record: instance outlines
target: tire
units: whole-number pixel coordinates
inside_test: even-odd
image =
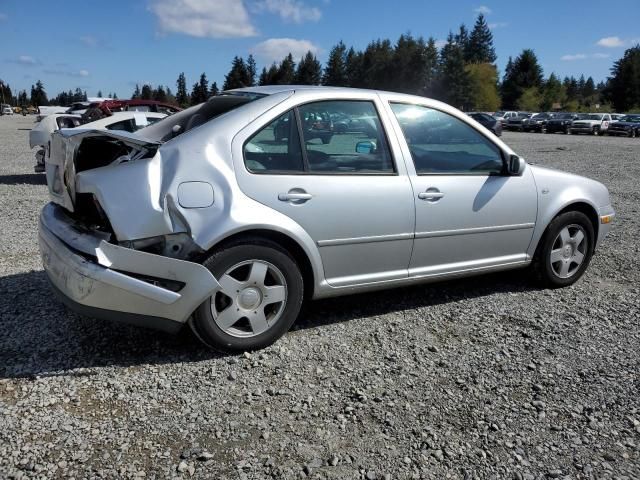
[[[565,130],[565,134],[567,135],[571,135],[572,133],[570,128],[566,128]]]
[[[190,324],[195,334],[204,344],[218,351],[227,352],[249,351],[263,348],[273,343],[287,332],[296,319],[301,309],[304,291],[303,280],[300,270],[292,256],[277,244],[265,239],[253,238],[223,246],[202,263],[221,284],[222,289],[202,303],[194,313]],[[276,295],[284,300],[268,302],[268,291],[272,298]]]
[[[630,135],[628,135],[632,138],[635,138],[637,134],[636,130],[632,129],[630,132]]]
[[[550,223],[539,243],[534,259],[534,271],[539,282],[544,286],[552,288],[565,287],[571,285],[581,278],[588,266],[594,251],[595,239],[594,229],[592,223],[584,213],[576,211],[571,211],[559,215]]]
[[[599,134],[599,129],[597,127],[593,127],[592,131],[592,135],[594,136],[598,136]]]

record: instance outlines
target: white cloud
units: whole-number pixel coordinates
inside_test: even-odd
[[[262,60],[267,63],[281,60],[290,53],[296,61],[309,51],[315,54],[319,53],[320,49],[310,41],[306,40],[299,40],[288,38],[272,38],[258,44],[253,47],[252,52]]]
[[[616,36],[612,36],[610,37],[605,37],[600,39],[596,44],[596,45],[610,48],[621,47],[625,45],[625,43],[620,37]]]
[[[609,54],[601,53],[587,54],[580,53],[576,54],[568,54],[561,57],[561,60],[566,61],[585,60],[583,59],[593,58],[600,59],[609,58],[610,56]]]
[[[42,63],[40,61],[31,56],[27,55],[21,55],[17,57],[17,58],[9,60],[8,61],[12,63],[15,63],[26,66],[34,66],[39,65]]]
[[[70,77],[88,77],[91,73],[85,69],[76,70],[58,69],[45,69],[44,72],[45,73],[53,75],[58,75]]]
[[[227,38],[250,37],[258,34],[252,23],[242,1],[238,0],[151,0],[149,10],[155,14],[158,20],[160,33],[180,33],[196,37]]]
[[[436,48],[440,49],[446,45],[447,44],[447,40],[436,40],[435,43]]]
[[[561,57],[561,60],[565,61],[569,61],[582,60],[587,58],[587,54],[568,54]]]
[[[482,5],[474,9],[474,12],[483,14],[484,15],[488,15],[492,13],[492,11],[488,6]]]
[[[493,23],[489,23],[488,25],[489,29],[493,29],[502,28],[508,26],[508,23],[506,22],[495,22]]]
[[[305,21],[318,21],[323,16],[319,8],[306,6],[303,2],[295,0],[261,0],[255,4],[256,11],[266,11],[270,13],[277,14],[284,20],[296,23],[302,23]]]
[[[84,35],[86,36],[82,36],[79,38],[82,43],[89,47],[96,47],[98,44],[98,39],[90,35]]]

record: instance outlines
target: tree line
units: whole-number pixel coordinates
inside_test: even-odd
[[[339,41],[330,51],[324,67],[310,50],[297,62],[290,53],[280,61],[264,67],[259,74],[254,56],[232,58],[230,71],[225,75],[222,90],[260,85],[294,84],[340,86],[388,90],[431,97],[465,110],[494,111],[500,109],[538,111],[561,109],[576,111],[594,110],[598,104],[601,110],[629,111],[640,108],[640,44],[628,49],[620,59],[614,63],[607,81],[596,84],[592,77],[566,77],[561,79],[552,72],[546,79],[533,49],[525,49],[515,58],[509,58],[501,79],[495,63],[497,59],[491,31],[483,14],[479,14],[470,32],[463,23],[455,32],[450,32],[445,43],[439,49],[435,38],[414,37],[411,33],[402,34],[395,43],[388,39],[378,39],[369,43],[364,50],[358,50]],[[185,107],[198,104],[220,92],[217,82],[210,83],[204,72],[189,90],[184,72],[177,77],[175,94],[168,86],[136,85],[131,98],[152,99]],[[31,88],[31,97],[27,98],[26,91],[20,92],[18,103],[48,104],[42,81]],[[78,101],[81,93],[86,100],[86,92],[77,90],[59,93],[51,102],[62,104]]]

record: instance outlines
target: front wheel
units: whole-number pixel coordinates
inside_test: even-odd
[[[568,286],[576,282],[584,273],[593,254],[595,237],[593,225],[585,214],[575,211],[564,213],[555,218],[549,225],[539,244],[534,261],[534,267],[540,281],[546,286],[554,288]]]
[[[228,352],[253,350],[263,348],[273,343],[287,332],[298,316],[303,301],[303,279],[295,260],[284,250],[276,244],[267,240],[256,239],[228,245],[210,256],[203,264],[220,283],[221,289],[203,303],[194,313],[191,325],[194,332],[203,343],[217,350]]]

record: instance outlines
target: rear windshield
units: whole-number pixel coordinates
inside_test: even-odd
[[[165,142],[191,129],[201,125],[225,113],[247,104],[260,97],[255,95],[227,94],[210,98],[207,102],[194,106],[170,116],[150,126],[140,130],[137,133],[146,139]]]

